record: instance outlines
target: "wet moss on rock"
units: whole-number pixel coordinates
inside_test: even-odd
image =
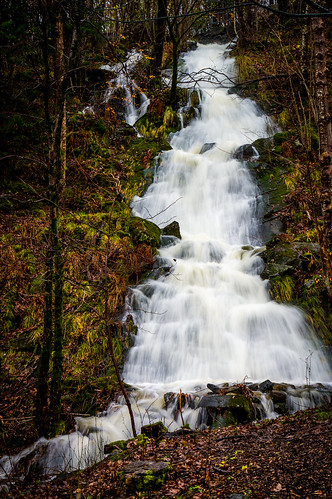
[[[129,228],[132,238],[134,244],[145,244],[151,246],[154,251],[159,247],[160,243],[161,229],[160,231],[159,227],[152,222],[138,217],[131,217],[128,223]]]

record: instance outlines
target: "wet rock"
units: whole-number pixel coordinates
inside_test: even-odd
[[[187,106],[182,109],[182,113],[183,127],[184,127],[188,126],[193,119],[195,119],[196,115],[196,111],[194,107],[192,106]]]
[[[272,390],[269,395],[269,398],[273,401],[274,409],[274,410],[277,414],[284,415],[288,413],[287,402],[287,396],[286,392],[277,390]]]
[[[174,237],[176,236],[172,236],[164,235],[162,233],[160,244],[161,247],[165,247],[174,246],[176,243],[178,238]]]
[[[198,108],[200,104],[200,94],[198,90],[193,90],[191,94],[190,95],[190,105],[194,107],[194,108]]]
[[[172,236],[178,238],[178,239],[182,239],[180,231],[180,227],[178,222],[177,221],[173,221],[161,230],[161,234],[164,236]]]
[[[189,40],[188,39],[187,44],[188,51],[196,50],[197,48],[197,41],[193,40]]]
[[[270,159],[270,155],[272,148],[273,144],[273,140],[270,138],[260,138],[253,142],[252,145],[256,150],[263,161]]]
[[[125,465],[119,473],[118,471],[118,478],[121,484],[127,493],[144,492],[155,490],[161,487],[164,483],[171,468],[170,463],[166,462],[144,461],[137,461]]]
[[[208,382],[207,387],[212,393],[218,394],[220,391],[220,387],[216,385],[209,383]]]
[[[261,254],[261,256],[266,263],[265,269],[260,276],[264,279],[270,279],[274,277],[292,273],[299,268],[303,267],[303,262],[305,258],[303,254],[303,248],[298,248],[294,245],[288,242],[282,241],[278,236],[274,236],[266,245],[266,249]]]
[[[207,409],[208,419],[207,423],[211,426],[227,426],[231,424],[241,423],[253,420],[254,416],[254,408],[251,400],[242,394],[230,391],[224,395],[212,393],[203,396],[198,405],[199,407]]]
[[[237,148],[235,152],[233,154],[233,158],[243,161],[249,160],[253,158],[254,157],[258,157],[258,152],[252,144],[244,144]]]
[[[214,148],[216,144],[217,143],[205,143],[202,147],[200,153],[201,154],[203,154],[208,151]]]
[[[261,392],[265,393],[271,391],[272,391],[273,387],[273,383],[269,380],[265,380],[265,381],[259,384],[259,388]]]
[[[243,245],[241,249],[244,251],[250,251],[254,250],[254,247],[250,245],[245,245],[244,247]]]
[[[174,401],[175,397],[175,393],[173,392],[168,392],[164,394],[164,400],[166,405],[166,409],[168,408],[169,404],[170,404]]]

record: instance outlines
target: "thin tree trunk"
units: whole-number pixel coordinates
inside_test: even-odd
[[[43,336],[41,346],[41,351],[39,360],[38,379],[36,399],[36,415],[37,429],[40,436],[47,436],[49,423],[48,398],[48,381],[50,361],[52,348],[53,332],[53,275],[54,271],[53,266],[53,245],[51,240],[53,232],[49,231],[49,238],[48,247],[46,252],[45,275],[44,284],[45,282],[44,299],[44,315]]]
[[[323,259],[323,266],[324,272],[327,278],[327,283],[330,294],[332,294],[332,143],[331,120],[329,109],[327,54],[327,48],[324,30],[324,22],[322,18],[317,17],[312,19],[313,37],[313,43],[315,67],[315,81],[316,87],[317,123],[319,132],[320,146],[321,179],[322,193],[322,199],[324,224],[322,245]]]
[[[55,251],[54,276],[54,316],[53,365],[51,386],[50,395],[50,403],[52,418],[53,429],[55,429],[60,418],[61,410],[61,388],[63,369],[63,263],[62,246],[59,239],[58,228],[58,213],[55,222],[56,226],[55,235],[55,243],[54,247]]]
[[[159,75],[162,64],[163,51],[166,29],[166,22],[167,10],[165,0],[158,0],[158,11],[156,25],[156,31],[154,49],[154,69]]]
[[[174,109],[176,108],[177,96],[177,92],[178,70],[178,59],[179,55],[178,50],[178,44],[177,40],[173,40],[173,51],[172,58],[173,56],[172,65],[172,81],[171,90],[170,101],[173,108]]]

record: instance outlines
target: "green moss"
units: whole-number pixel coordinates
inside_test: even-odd
[[[271,292],[275,300],[279,302],[292,302],[294,298],[295,285],[293,279],[289,276],[280,276],[270,279],[271,288]]]
[[[273,139],[275,146],[282,146],[282,144],[288,140],[290,136],[289,132],[279,132],[274,135]]]
[[[147,469],[145,472],[143,467],[142,471],[127,473],[122,471],[117,474],[120,483],[126,492],[126,493],[143,492],[149,492],[155,490],[160,489],[164,484],[168,474],[172,470],[171,466],[168,462],[166,467],[158,469]],[[154,462],[150,464],[153,466]]]
[[[129,231],[133,240],[134,244],[147,244],[155,249],[159,247],[160,243],[160,238],[161,232],[158,226],[151,222],[137,217],[132,217],[128,222]]]

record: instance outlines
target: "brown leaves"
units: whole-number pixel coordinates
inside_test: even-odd
[[[140,460],[170,461],[172,468],[168,479],[162,488],[153,492],[153,497],[173,498],[180,495],[183,499],[196,498],[226,498],[235,493],[259,499],[265,499],[269,497],[291,498],[302,497],[331,497],[331,477],[330,459],[332,452],[332,443],[328,436],[332,429],[332,407],[330,404],[324,412],[328,416],[322,421],[316,419],[317,411],[313,410],[269,421],[209,431],[198,431],[184,436],[168,434],[158,445],[152,440],[146,440],[143,446],[132,440],[122,459],[116,462],[107,459],[90,469],[66,478],[39,485],[24,493],[27,498],[37,497],[44,498],[66,497],[68,493],[80,492],[81,497],[138,497],[134,495],[124,496],[116,475],[127,463]],[[8,497],[17,497],[19,488],[22,493],[23,488],[21,484],[14,495]]]

